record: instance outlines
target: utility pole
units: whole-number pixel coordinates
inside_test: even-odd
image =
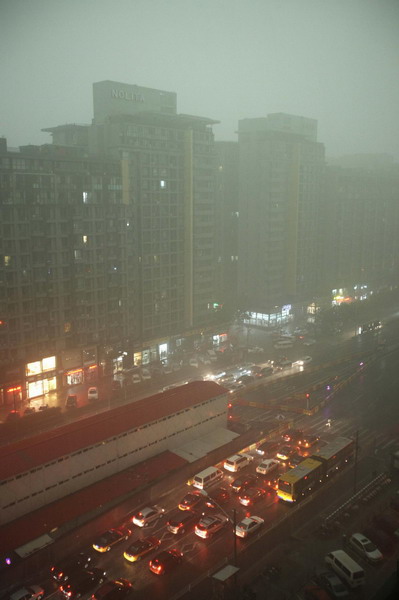
[[[355,436],[355,447],[354,466],[354,494],[356,494],[357,490],[357,472],[358,452],[358,437],[359,433],[357,429]]]
[[[233,549],[234,547],[234,566],[238,567],[237,566],[237,545],[236,526],[236,510],[234,507],[233,512],[233,530],[234,544]]]

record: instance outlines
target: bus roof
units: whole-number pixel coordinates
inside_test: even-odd
[[[354,444],[354,442],[352,439],[340,437],[330,442],[325,446],[323,447],[316,453],[313,456],[316,460],[321,458],[326,461],[330,460],[331,458],[344,449]]]
[[[313,471],[317,467],[321,465],[320,461],[310,458],[305,459],[297,466],[285,473],[282,473],[279,478],[284,481],[288,483],[292,484],[301,479],[305,476]]]

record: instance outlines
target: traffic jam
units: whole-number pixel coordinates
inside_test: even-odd
[[[182,495],[175,507],[144,506],[120,526],[102,532],[93,540],[91,553],[79,553],[51,566],[51,574],[64,598],[76,598],[95,590],[91,596],[93,600],[106,600],[113,589],[119,589],[117,598],[122,598],[131,592],[132,584],[138,577],[137,567],[126,576],[126,568],[121,569],[123,577],[111,578],[116,566],[109,573],[99,558],[110,553],[115,558],[118,553],[125,564],[132,566],[141,561],[142,569],[154,575],[161,576],[180,568],[186,560],[184,549],[188,538],[206,545],[234,531],[238,544],[250,543],[251,535],[255,538],[265,524],[264,511],[278,503],[278,486],[280,477],[296,467],[290,458],[300,456],[303,460],[324,445],[318,436],[308,434],[296,429],[287,429],[278,438],[271,440],[261,440],[251,448],[228,457],[220,464],[206,468],[189,480],[186,493]]]

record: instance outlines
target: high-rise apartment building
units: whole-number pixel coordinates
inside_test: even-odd
[[[238,233],[239,211],[239,180],[238,157],[238,143],[231,141],[215,142],[217,159],[216,164],[216,215],[217,223],[216,240],[218,256],[218,301],[226,307],[227,314],[231,314],[237,307],[237,281],[238,259]]]
[[[323,231],[323,263],[325,267],[322,278],[325,293],[330,295],[334,288],[340,296],[356,297],[356,290],[363,289],[363,295],[387,286],[397,285],[399,270],[399,168],[392,161],[377,157],[375,161],[369,156],[354,156],[343,159],[342,163],[346,165],[357,165],[354,167],[330,166],[326,168],[324,188],[325,199],[321,227]]]
[[[324,146],[317,142],[317,122],[312,119],[278,113],[264,118],[240,120],[238,130],[240,189],[239,212],[239,253],[238,282],[240,308],[252,314],[253,321],[272,325],[280,320],[287,313],[291,304],[304,302],[319,290],[320,252],[319,215],[321,203],[321,184],[324,165]]]
[[[108,81],[93,85],[94,116],[92,125],[64,125],[44,129],[53,135],[53,145],[21,148],[19,152],[8,152],[4,141],[1,149],[0,240],[0,277],[2,281],[0,304],[0,402],[12,403],[13,398],[38,396],[62,384],[69,385],[91,377],[98,367],[125,354],[132,362],[144,363],[165,356],[174,343],[212,323],[216,295],[217,267],[214,179],[215,158],[212,119],[177,114],[175,93]]]

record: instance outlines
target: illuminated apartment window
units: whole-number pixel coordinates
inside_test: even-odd
[[[83,192],[83,203],[88,203],[88,192]]]
[[[88,236],[87,235],[83,235],[82,238],[83,243],[86,244],[88,240]]]
[[[4,255],[4,265],[7,266],[5,267],[10,266],[11,262],[11,256],[6,255],[5,257]]]

